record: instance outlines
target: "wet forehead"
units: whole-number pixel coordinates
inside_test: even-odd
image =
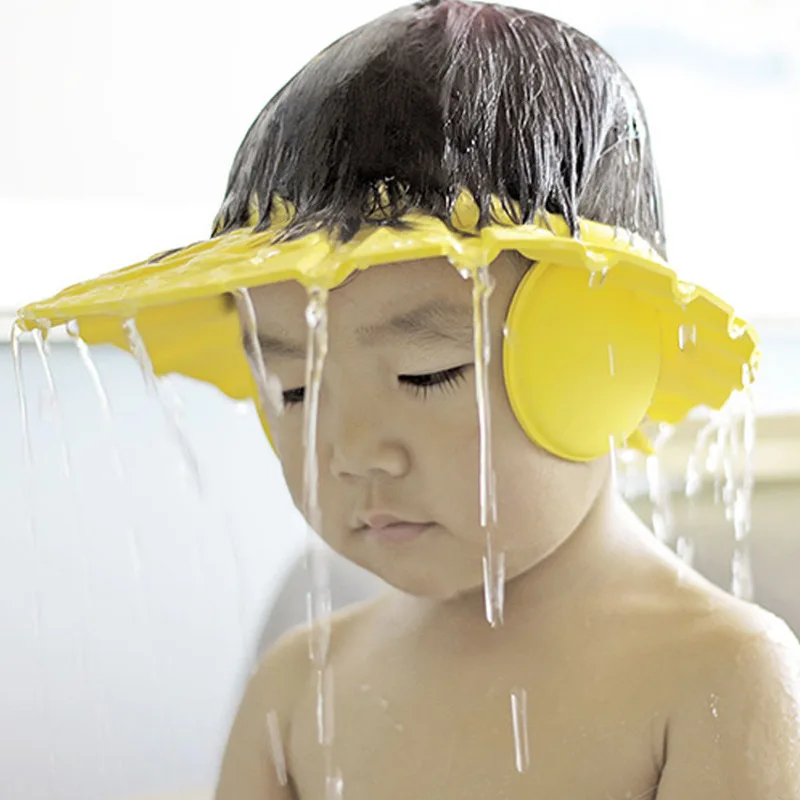
[[[472,337],[471,283],[465,280],[443,258],[372,267],[330,293],[328,304],[329,330],[363,345],[378,345],[402,338],[428,339],[432,341],[444,338],[463,344],[470,344]],[[295,282],[253,289],[252,295],[257,312],[260,337],[267,349],[289,357],[299,356],[297,350],[304,346],[306,327],[305,322],[306,290]]]

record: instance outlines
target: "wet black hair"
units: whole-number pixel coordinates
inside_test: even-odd
[[[494,195],[517,225],[530,223],[541,210],[563,216],[575,236],[579,216],[637,233],[666,258],[660,195],[644,111],[633,85],[617,63],[592,39],[559,21],[531,11],[462,0],[424,0],[390,12],[336,40],[299,71],[264,107],[242,141],[231,169],[224,200],[214,222],[212,237],[251,225],[251,203],[258,201],[257,233],[270,227],[276,196],[293,203],[296,214],[277,239],[287,241],[323,228],[344,244],[363,226],[384,225],[406,227],[400,216],[413,209],[437,217],[452,228],[451,213],[460,191],[470,191],[479,209],[479,228],[496,222],[489,203]]]

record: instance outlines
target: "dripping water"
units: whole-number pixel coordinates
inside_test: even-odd
[[[275,710],[268,711],[266,722],[267,726],[268,743],[272,761],[276,771],[279,785],[284,786],[288,786],[288,774],[282,738],[277,714]]]
[[[619,488],[619,475],[618,458],[616,442],[616,438],[611,434],[609,437],[609,455],[611,476],[612,486],[616,492]]]
[[[327,349],[327,291],[315,288],[309,291],[309,299],[306,310],[306,322],[308,329],[305,382],[303,439],[304,455],[303,510],[307,523],[307,545],[306,562],[311,578],[308,606],[311,638],[309,646],[311,660],[317,669],[323,669],[326,662],[329,642],[330,589],[324,552],[318,545],[317,535],[321,528],[321,512],[318,497],[317,427],[322,376]]]
[[[741,420],[740,462],[741,477],[731,496],[731,520],[734,530],[734,551],[732,565],[732,578],[731,589],[734,595],[747,601],[752,601],[754,597],[754,589],[749,544],[752,513],[752,497],[755,481],[755,475],[753,462],[756,432],[756,422],[755,409],[752,391],[752,376],[747,365],[743,371],[743,389],[738,398],[741,402],[740,422]]]
[[[678,333],[678,346],[681,351],[685,351],[697,344],[697,329],[695,324],[683,324],[679,326]]]
[[[340,768],[336,768],[328,773],[325,780],[325,800],[341,800],[344,796],[344,783]]]
[[[73,321],[67,324],[67,330],[73,338],[80,359],[89,377],[101,409],[101,414],[112,459],[114,474],[121,485],[125,486],[126,474],[121,455],[115,434],[111,404],[95,362],[91,355],[90,348],[84,340],[80,338],[77,322]],[[142,549],[135,521],[126,522],[128,529],[128,536],[134,573],[137,581],[141,581],[143,566]],[[143,597],[143,589],[140,585],[140,590]]]
[[[19,405],[21,426],[23,438],[25,464],[28,474],[32,474],[33,462],[28,411],[22,374],[22,363],[20,349],[20,337],[23,332],[21,327],[16,323],[12,326],[10,339],[13,364]]]
[[[754,484],[753,460],[755,440],[755,416],[749,367],[744,370],[744,390],[734,393],[722,409],[714,413],[698,434],[693,452],[687,465],[685,485],[686,496],[694,503],[702,490],[705,478],[709,477],[712,482],[714,503],[722,503],[726,521],[733,525],[734,547],[731,566],[731,591],[737,597],[750,601],[754,595],[753,579],[749,545],[752,495]]]
[[[715,418],[713,418],[703,426],[696,437],[694,448],[688,459],[684,480],[684,494],[689,504],[689,523],[695,522],[695,510],[703,485],[702,472],[708,463],[703,457],[704,452],[716,428]],[[687,566],[693,566],[696,551],[694,539],[681,534],[676,544],[676,552]]]
[[[599,288],[603,286],[607,277],[609,269],[607,264],[598,270],[594,269],[590,270],[589,279],[589,288]]]
[[[257,392],[257,404],[266,417],[270,412],[278,417],[284,412],[282,386],[277,376],[267,370],[258,332],[258,322],[254,304],[249,289],[242,287],[233,292],[237,302],[237,308],[241,323],[244,348],[250,370],[255,381]],[[228,515],[226,515],[228,537],[236,575],[237,585],[242,585],[244,573],[242,566],[242,558],[236,543],[235,529]],[[247,652],[245,632],[245,614],[240,601],[239,608],[239,616],[243,645],[243,651]],[[238,403],[236,407],[237,413],[246,414],[248,407],[247,403]],[[257,653],[245,656],[256,661]]]
[[[651,515],[652,529],[658,540],[664,544],[671,545],[674,537],[675,526],[669,478],[663,465],[663,450],[665,445],[673,436],[675,432],[675,427],[661,422],[658,429],[658,434],[653,443],[654,454],[647,456],[645,466],[649,497],[652,509]]]
[[[46,381],[48,394],[47,403],[48,408],[52,410],[58,430],[58,434],[64,475],[68,480],[71,476],[70,457],[65,434],[61,409],[50,363],[50,350],[44,335],[41,330],[37,329],[32,332],[33,340],[38,353]]]
[[[512,690],[510,694],[516,770],[520,773],[526,772],[530,764],[530,759],[528,735],[527,694],[525,689],[516,688]]]
[[[267,371],[258,334],[257,319],[254,305],[248,289],[240,288],[234,293],[240,301],[238,305],[243,324],[243,332],[245,348],[256,383],[259,402],[264,413],[270,408],[277,416],[283,413],[282,387],[278,378],[274,374]]]
[[[89,377],[100,405],[103,421],[107,436],[109,446],[112,456],[112,463],[116,475],[120,480],[124,480],[126,476],[118,444],[114,434],[111,404],[97,368],[91,355],[89,347],[84,340],[77,335],[74,340],[80,359]]]
[[[318,494],[319,473],[317,447],[317,435],[320,399],[323,371],[328,348],[327,329],[327,290],[313,286],[309,291],[305,317],[308,330],[306,361],[303,428],[304,472],[302,506],[307,525],[306,564],[310,577],[310,589],[307,596],[309,620],[309,656],[316,674],[316,722],[318,743],[324,748],[326,764],[324,789],[326,800],[333,800],[342,795],[342,778],[332,763],[333,721],[333,675],[327,664],[330,636],[331,596],[327,554],[320,545],[318,535],[322,528],[321,511]]]
[[[316,712],[318,736],[318,743],[324,747],[329,748],[333,743],[334,730],[333,679],[333,671],[329,664],[323,670],[317,670],[317,685]]]
[[[202,483],[198,461],[189,443],[177,413],[165,400],[161,391],[159,382],[155,375],[152,363],[145,344],[133,318],[129,318],[123,322],[123,328],[128,340],[133,355],[139,365],[148,389],[158,401],[165,419],[182,456],[183,464],[188,471],[198,491],[202,493]]]
[[[144,341],[133,318],[123,320],[122,328],[127,338],[130,350],[140,368],[147,389],[159,404],[164,419],[182,458],[181,464],[191,478],[198,493],[203,497],[203,488],[198,461],[192,449],[175,408],[168,403],[161,391],[162,384],[155,375],[154,369]],[[156,653],[153,649],[152,670],[156,674]],[[132,545],[138,549],[138,542]],[[131,536],[135,541],[135,534]]]
[[[491,413],[488,374],[491,352],[488,303],[494,287],[494,282],[489,273],[488,267],[479,267],[473,276],[473,319],[476,389],[480,441],[479,484],[480,522],[486,538],[486,547],[483,563],[484,593],[486,618],[492,628],[503,625],[505,578],[505,552],[497,551],[494,539],[497,520],[496,481],[492,460]]]
[[[35,499],[33,460],[28,410],[24,385],[20,345],[23,329],[15,322],[11,327],[10,341],[20,415],[25,465],[25,489],[28,511],[26,517],[27,529],[35,559],[38,563],[39,551],[39,541],[36,523],[34,515]],[[35,640],[39,640],[41,636],[43,615],[42,603],[38,586],[38,581],[33,581],[33,601],[34,605],[33,626],[33,633]]]
[[[27,532],[30,539],[35,565],[40,562],[40,547],[36,521],[34,516],[35,502],[33,459],[28,410],[25,394],[22,365],[22,356],[20,348],[21,337],[24,332],[21,326],[15,322],[10,330],[10,342],[20,416],[25,466],[25,491],[28,510],[26,516]],[[44,605],[41,595],[38,575],[31,582],[31,598],[33,607],[32,628],[33,640],[37,645],[41,643],[44,617]],[[42,654],[38,660],[39,677],[35,684],[38,688],[38,704],[42,714],[46,713],[51,704],[48,688],[49,683],[45,658]],[[47,779],[51,794],[54,795],[53,781],[57,771],[55,750],[51,747],[48,753]]]

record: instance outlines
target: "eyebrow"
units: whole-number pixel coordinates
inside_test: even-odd
[[[473,324],[472,311],[445,300],[439,299],[402,313],[374,325],[356,328],[356,336],[360,344],[367,346],[377,346],[402,339],[406,341],[413,340],[423,344],[433,344],[445,341],[472,348],[473,338]],[[293,359],[304,359],[306,355],[306,345],[259,331],[258,338],[262,353]]]

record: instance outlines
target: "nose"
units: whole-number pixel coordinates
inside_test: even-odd
[[[409,470],[411,463],[409,451],[397,438],[393,438],[380,419],[375,420],[375,410],[359,413],[351,412],[337,415],[336,421],[332,428],[331,457],[330,467],[332,475],[338,478],[363,478],[382,474],[395,478],[403,477]]]

